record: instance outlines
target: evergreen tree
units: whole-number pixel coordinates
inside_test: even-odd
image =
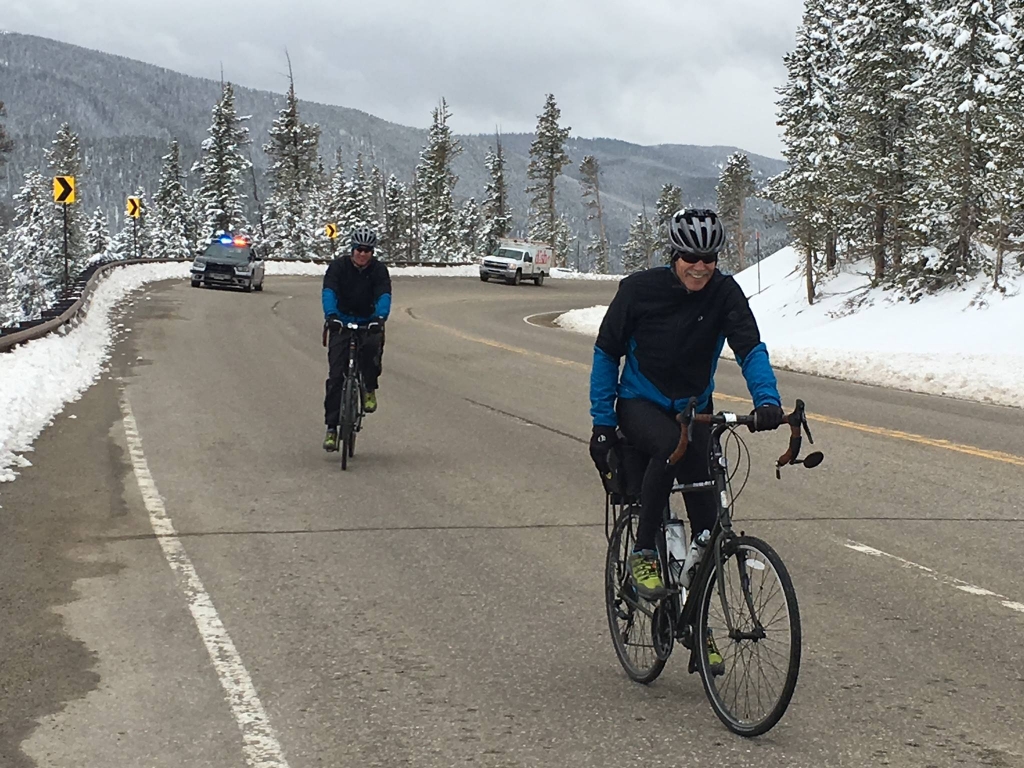
[[[928,76],[917,84],[922,100],[922,122],[919,138],[936,150],[927,169],[928,184],[918,203],[927,218],[921,223],[930,232],[932,243],[944,253],[941,261],[929,263],[922,277],[932,287],[962,280],[978,271],[983,260],[977,250],[980,227],[991,217],[986,207],[993,173],[997,168],[1000,149],[1014,116],[1021,107],[1006,100],[1006,86],[1011,78],[1010,59],[1006,48],[1013,39],[1005,4],[996,0],[943,0],[933,13],[920,17],[921,40],[919,47],[928,65]]]
[[[609,249],[600,194],[600,166],[598,161],[592,154],[583,158],[580,166],[582,193],[588,213],[587,218],[588,222],[596,221],[597,226],[587,247],[588,254],[593,258],[594,271],[603,274],[608,273],[608,263]]]
[[[410,246],[411,230],[409,194],[404,184],[393,174],[388,179],[386,185],[383,218],[381,230],[381,251],[391,260],[408,258]]]
[[[746,268],[744,220],[746,201],[754,193],[755,189],[749,157],[741,152],[737,152],[729,157],[725,167],[722,171],[717,189],[718,213],[721,218],[727,234],[727,254],[735,253],[739,272]]]
[[[657,249],[658,245],[653,226],[645,211],[636,216],[629,229],[629,238],[622,248],[623,256],[622,261],[623,271],[627,274],[648,268],[651,264],[653,255]]]
[[[422,233],[422,248],[426,259],[434,261],[449,261],[462,256],[456,230],[456,216],[453,199],[453,191],[458,179],[452,170],[452,163],[455,157],[462,152],[462,147],[455,138],[448,123],[451,114],[443,98],[438,107],[433,110],[433,121],[416,170],[416,185],[419,226]]]
[[[15,209],[13,226],[6,236],[5,258],[10,276],[5,309],[6,322],[35,318],[54,299],[63,274],[63,263],[54,261],[53,207],[50,186],[39,172],[31,171],[25,175],[23,188],[14,196]]]
[[[912,22],[920,3],[909,0],[873,0],[869,5],[850,4],[848,14],[839,27],[837,37],[844,52],[840,74],[846,95],[841,106],[847,141],[842,189],[844,215],[850,223],[848,238],[854,252],[872,254],[876,278],[881,277],[889,263],[898,269],[914,239],[908,205],[913,176],[914,134],[918,117],[908,88],[922,74],[919,56],[912,52],[914,37]]]
[[[486,196],[482,208],[482,215],[484,219],[484,229],[483,236],[485,253],[494,253],[500,239],[508,237],[512,227],[511,209],[508,200],[508,195],[505,177],[505,160],[502,147],[500,134],[496,134],[496,150],[486,153],[485,163],[489,176],[485,192]]]
[[[14,143],[8,134],[3,124],[0,122],[0,167],[1,169],[7,160],[6,156],[13,151]],[[0,118],[6,117],[6,109],[3,101],[0,101]]]
[[[672,216],[682,208],[682,191],[680,187],[672,184],[664,184],[656,204],[656,236],[662,248],[662,258],[665,265],[671,262],[671,249],[668,236],[669,226]]]
[[[313,226],[314,218],[309,210],[317,188],[316,171],[318,166],[320,129],[318,125],[305,124],[300,118],[297,98],[289,65],[289,88],[284,107],[270,129],[270,140],[263,148],[269,158],[268,173],[271,189],[266,220],[267,243],[271,253],[286,259],[307,259],[316,253],[319,228]]]
[[[347,225],[347,217],[345,213],[345,198],[346,182],[341,150],[337,149],[335,159],[335,164],[331,174],[325,198],[325,223],[335,223],[338,227],[340,236],[348,235]]]
[[[1002,111],[1000,118],[1001,129],[999,146],[995,156],[987,206],[989,211],[985,229],[990,243],[997,253],[994,268],[994,287],[1000,288],[999,280],[1003,273],[1005,253],[1014,247],[1013,236],[1024,231],[1024,113],[1018,109],[1009,108]],[[1008,65],[1002,97],[1008,105],[1024,105],[1024,14],[1018,14],[1017,19],[1003,21],[1011,30],[1011,35],[1005,43]]]
[[[177,140],[172,140],[169,145],[168,152],[162,159],[164,164],[161,171],[158,190],[154,198],[153,224],[151,228],[152,240],[151,256],[158,258],[188,259],[192,253],[187,235],[189,212],[189,204],[183,182],[184,177],[180,162],[180,148]]]
[[[105,214],[101,208],[97,207],[95,210],[86,234],[87,253],[90,258],[102,255],[106,253],[110,242],[110,237],[107,218]]]
[[[475,255],[486,246],[483,237],[483,224],[479,206],[474,198],[469,198],[459,210],[457,218],[457,234],[460,247],[460,252],[463,258]]]
[[[223,87],[221,98],[213,109],[209,137],[202,143],[202,157],[192,169],[202,177],[199,195],[204,207],[204,229],[197,240],[201,243],[209,242],[217,232],[241,233],[247,231],[248,226],[243,208],[245,174],[252,166],[244,149],[250,142],[248,131],[244,124],[248,117],[238,117],[232,83],[226,83]]]
[[[834,31],[842,16],[828,0],[807,0],[802,23],[798,30],[796,48],[784,57],[789,79],[779,91],[779,124],[783,130],[784,155],[789,167],[771,182],[769,195],[789,211],[790,230],[797,248],[804,253],[808,303],[813,303],[815,294],[815,271],[822,250],[828,267],[836,263],[840,195],[837,186],[842,176],[842,161],[840,131],[840,84],[841,50]]]
[[[548,243],[554,249],[555,266],[565,266],[567,253],[554,242],[559,238],[560,219],[556,207],[556,180],[570,160],[564,148],[571,129],[559,125],[561,113],[552,94],[548,94],[543,112],[539,115],[535,138],[531,146],[527,175],[530,182],[525,191],[531,196],[532,221],[529,235],[531,239]]]
[[[64,254],[63,231],[65,214],[67,222],[67,247],[69,279],[73,281],[82,268],[87,257],[84,236],[84,226],[85,215],[82,211],[83,170],[79,138],[71,129],[69,124],[63,123],[46,153],[48,164],[53,175],[68,175],[76,178],[76,203],[70,205],[54,204],[51,209],[52,227],[60,230],[60,237],[54,237],[49,241],[53,248],[49,256],[51,260],[61,262],[60,275],[63,280],[63,264]]]

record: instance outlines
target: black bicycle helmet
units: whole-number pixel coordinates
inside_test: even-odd
[[[711,209],[682,209],[673,215],[669,224],[669,237],[673,252],[703,256],[717,255],[725,244],[725,231],[717,214]]]
[[[350,239],[350,244],[353,249],[360,246],[366,248],[376,248],[378,240],[376,232],[372,229],[368,227],[357,227],[351,232]]]

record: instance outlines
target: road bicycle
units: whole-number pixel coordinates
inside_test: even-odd
[[[791,578],[778,553],[763,540],[734,530],[732,515],[735,496],[722,436],[736,439],[742,453],[747,447],[734,431],[739,426],[754,426],[755,414],[697,414],[695,399],[678,418],[682,427],[679,445],[668,462],[676,464],[688,448],[694,424],[710,425],[709,457],[712,479],[703,482],[674,484],[672,494],[714,492],[719,512],[700,560],[689,574],[666,545],[666,525],[678,523],[667,506],[658,537],[660,571],[667,595],[653,602],[639,597],[626,565],[636,537],[640,510],[638,493],[608,492],[605,524],[608,547],[605,575],[607,614],[616,655],[630,679],[647,684],[659,677],[678,640],[690,652],[688,672],[698,671],[712,707],[723,723],[735,733],[750,737],[765,733],[781,720],[795,691],[801,656],[801,626],[796,594]],[[803,432],[814,443],[806,421],[804,401],[796,400],[796,409],[784,419],[791,431],[788,450],[776,461],[776,477],[781,478],[781,467],[801,464],[810,469],[820,464],[824,455],[817,451],[799,459]],[[722,657],[723,664],[712,664],[707,651],[711,643]]]

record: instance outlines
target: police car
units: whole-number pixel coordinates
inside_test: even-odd
[[[204,287],[218,286],[242,288],[246,292],[263,290],[265,264],[252,247],[251,239],[243,235],[224,234],[214,239],[206,248],[203,253],[195,258],[191,268],[191,287]]]

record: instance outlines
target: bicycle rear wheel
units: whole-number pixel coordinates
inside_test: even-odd
[[[708,698],[716,714],[731,731],[746,737],[761,735],[778,723],[788,707],[796,686],[801,654],[801,629],[798,605],[792,581],[779,555],[765,542],[754,537],[743,536],[732,540],[723,554],[721,575],[716,563],[703,587],[698,617],[698,665]],[[724,670],[717,677],[710,666],[707,650],[709,636],[713,638],[724,661]],[[727,607],[733,628],[731,633],[724,613]],[[722,590],[725,596],[725,609],[722,600]]]
[[[671,648],[671,631],[670,622],[655,619],[655,604],[639,599],[627,569],[627,560],[632,550],[639,518],[639,508],[629,507],[621,514],[612,531],[607,552],[605,578],[606,603],[609,626],[616,654],[627,675],[634,681],[646,684],[656,679],[664,668],[667,658],[664,647]],[[669,631],[669,639],[655,637],[655,631]]]

